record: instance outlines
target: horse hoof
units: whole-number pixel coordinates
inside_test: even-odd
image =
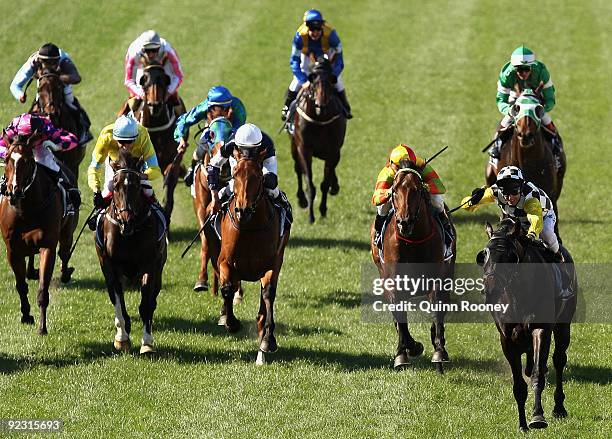
[[[206,291],[209,289],[208,282],[206,281],[197,281],[194,286],[193,289],[194,291],[199,292]]]
[[[400,354],[395,357],[393,366],[395,370],[401,370],[405,368],[405,367],[409,365],[408,357],[406,353],[405,352]]]
[[[408,349],[408,358],[413,359],[419,356],[423,353],[424,349],[424,348],[423,344],[419,342],[415,342],[415,344],[412,348]]]
[[[309,223],[312,224],[315,222],[315,218],[314,215],[310,215],[309,218]]]
[[[230,320],[226,320],[225,327],[229,333],[235,333],[239,331],[241,327],[241,322],[237,319],[235,318]]]
[[[23,315],[21,318],[21,323],[24,324],[32,325],[34,324],[34,320],[33,316],[29,315]]]
[[[221,315],[219,318],[218,322],[218,326],[226,326],[227,318],[227,316],[225,315]]]
[[[243,298],[242,294],[240,290],[239,290],[235,292],[233,299],[233,304],[234,306],[239,305],[242,303]]]
[[[337,183],[335,184],[332,183],[330,186],[329,194],[333,196],[337,195],[339,192],[340,188],[338,184]]]
[[[124,341],[118,340],[115,339],[113,343],[114,348],[118,351],[123,352],[129,352],[131,348],[131,344],[129,339]]]
[[[300,208],[306,208],[308,205],[308,203],[304,195],[302,193],[301,197],[299,193],[297,194],[298,200],[298,204]]]
[[[536,429],[540,429],[547,428],[548,424],[543,415],[535,415],[529,423],[529,428]]]
[[[267,339],[263,339],[261,343],[259,348],[261,352],[268,353],[272,353],[276,352],[278,348],[277,343],[274,336],[271,336]]]
[[[37,332],[39,333],[37,334],[43,336],[48,334],[48,332],[46,328],[39,328]]]
[[[262,366],[266,364],[265,353],[260,350],[257,355],[256,364],[258,366]]]
[[[325,208],[320,208],[319,210],[322,217],[326,217],[327,210],[326,208],[324,209]]]
[[[433,353],[431,361],[433,363],[437,363],[450,362],[448,354],[443,348],[442,350],[437,350]]]
[[[563,407],[558,407],[560,408],[555,407],[552,413],[555,418],[564,418],[568,416],[568,414],[565,408]]]
[[[62,271],[62,273],[60,279],[63,284],[70,282],[72,274],[74,273],[75,268],[73,267],[69,267],[66,271]]]
[[[151,345],[145,344],[141,346],[140,350],[140,354],[146,355],[148,354],[152,354],[156,352],[153,346]]]

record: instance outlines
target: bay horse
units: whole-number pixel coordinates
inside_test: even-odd
[[[100,221],[95,239],[96,249],[110,299],[115,309],[115,325],[117,330],[114,339],[114,349],[128,351],[130,347],[131,320],[125,305],[122,277],[138,278],[140,285],[141,299],[139,311],[143,324],[143,335],[141,343],[140,354],[155,353],[152,331],[153,315],[157,305],[157,297],[162,286],[162,273],[167,257],[167,245],[165,223],[161,229],[162,220],[151,205],[142,195],[141,182],[142,158],[132,157],[129,151],[122,149],[117,162],[110,162],[114,172],[112,184],[114,189],[111,202]]]
[[[513,127],[513,132],[509,145],[505,145],[501,150],[500,158],[496,169],[488,162],[485,173],[488,186],[494,184],[498,170],[510,165],[519,167],[526,179],[545,191],[552,201],[557,214],[557,201],[561,194],[566,166],[565,151],[561,152],[561,166],[560,170],[555,170],[555,161],[549,136],[544,134],[544,129],[541,125],[541,119],[544,114],[544,110],[536,91],[524,90],[511,108],[510,113],[514,118]]]
[[[208,123],[208,125],[199,141],[208,143],[207,137],[212,136],[211,142],[214,142],[212,148],[206,148],[203,160],[197,167],[194,178],[194,183],[191,187],[193,192],[193,206],[200,229],[203,227],[208,215],[208,207],[212,199],[211,191],[208,186],[207,177],[207,166],[210,160],[216,153],[223,142],[227,142],[231,136],[231,122],[223,116],[219,116]],[[207,268],[210,257],[206,235],[205,233],[200,233],[201,246],[200,253],[200,270],[198,275],[198,279],[193,289],[196,291],[205,291],[209,289]],[[227,183],[231,180],[231,176],[228,163],[221,171],[220,180],[222,184]],[[218,280],[217,276],[213,276],[213,285],[211,291],[214,297],[218,292]],[[242,296],[241,292],[237,292],[237,298]]]
[[[27,140],[15,136],[12,143],[3,131],[3,137],[7,148],[4,181],[0,190],[0,228],[6,247],[7,259],[16,278],[16,288],[20,296],[22,323],[34,324],[34,320],[30,313],[30,305],[28,299],[28,285],[26,279],[26,258],[31,258],[38,252],[40,256],[40,268],[38,272],[39,287],[37,297],[40,314],[38,332],[41,336],[47,334],[47,310],[49,303],[49,288],[53,273],[56,256],[56,250],[59,244],[59,256],[61,260],[61,282],[68,283],[75,268],[69,267],[70,250],[73,240],[73,233],[77,225],[78,219],[75,215],[64,215],[63,197],[58,185],[42,166],[35,163],[33,148],[42,133],[35,130]]]
[[[174,205],[174,193],[181,169],[182,155],[177,157],[177,148],[178,144],[174,139],[174,132],[176,125],[176,116],[173,105],[169,101],[169,95],[167,89],[171,80],[165,71],[163,66],[165,59],[160,62],[154,61],[147,61],[144,68],[143,73],[139,81],[144,91],[144,99],[130,99],[125,102],[118,115],[130,114],[143,126],[147,128],[157,156],[158,162],[163,174],[163,184],[164,190],[162,204],[169,225]]]
[[[395,278],[402,270],[401,264],[409,264],[417,270],[424,266],[418,264],[428,264],[428,276],[434,276],[443,280],[453,277],[457,243],[453,242],[453,257],[444,262],[444,233],[433,216],[429,193],[417,166],[411,160],[401,160],[392,186],[391,200],[394,213],[382,235],[383,247],[382,258],[375,240],[375,227],[371,225],[371,249],[373,260],[378,269],[380,277],[384,279]],[[409,364],[409,359],[421,355],[424,349],[423,345],[412,337],[409,331],[405,311],[392,311],[398,336],[398,343],[394,359],[394,368],[400,369]],[[438,372],[443,373],[443,363],[450,361],[445,346],[444,310],[436,311],[430,330],[431,340],[434,350],[431,361],[436,364]],[[450,295],[448,291],[432,289],[426,292],[429,301],[433,303],[441,302],[449,303]],[[386,290],[384,294],[387,303],[395,303],[399,301],[399,294],[394,290]]]
[[[223,303],[219,324],[224,325],[229,332],[237,332],[241,325],[233,311],[233,298],[242,280],[251,281],[260,281],[260,304],[256,320],[259,343],[259,349],[256,364],[260,365],[265,364],[265,354],[277,351],[277,343],[274,333],[275,325],[273,311],[277,290],[277,284],[284,257],[284,251],[289,239],[290,229],[285,229],[281,232],[283,226],[281,217],[266,193],[263,183],[262,163],[266,154],[265,150],[258,154],[248,157],[236,151],[235,156],[237,163],[233,170],[234,194],[221,220],[221,242],[211,227],[205,228],[211,254],[211,260],[216,274],[220,280]]]
[[[513,391],[519,415],[519,428],[525,432],[530,428],[543,428],[547,427],[541,400],[546,381],[547,364],[552,335],[554,335],[555,347],[552,360],[556,371],[553,416],[562,418],[568,416],[564,406],[563,371],[567,361],[567,349],[570,343],[570,324],[576,310],[576,294],[563,305],[557,297],[553,264],[545,260],[539,250],[528,244],[520,236],[521,226],[511,218],[504,218],[496,231],[487,222],[486,229],[489,240],[485,248],[477,256],[477,263],[483,267],[486,303],[495,304],[509,304],[509,316],[501,312],[491,312],[499,333],[502,350],[511,368],[513,379]],[[525,375],[531,378],[531,385],[534,392],[534,403],[531,422],[527,424],[525,410],[528,388],[521,371],[523,354],[526,354]],[[578,286],[572,258],[567,249],[560,247],[566,262],[562,264],[567,276],[568,288],[576,293]],[[550,292],[549,308],[552,312],[552,318],[535,318],[529,315],[535,303],[546,302],[545,292]],[[536,273],[529,274],[528,269],[533,269]]]
[[[298,186],[297,195],[299,206],[303,208],[308,208],[310,224],[314,222],[314,202],[316,191],[313,181],[312,168],[312,157],[324,160],[324,175],[320,186],[321,192],[321,202],[319,208],[321,216],[325,217],[327,213],[327,194],[336,195],[340,188],[335,170],[340,160],[340,151],[344,141],[346,129],[346,120],[343,107],[335,92],[334,86],[335,78],[332,73],[330,61],[326,58],[319,58],[314,65],[313,71],[309,76],[309,85],[300,91],[296,100],[296,109],[293,119],[295,129],[291,141],[291,149]],[[303,175],[306,179],[307,189],[305,196],[303,188]]]

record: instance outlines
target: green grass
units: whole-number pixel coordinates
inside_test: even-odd
[[[559,207],[564,241],[578,262],[612,262],[611,207],[607,201],[612,117],[608,100],[612,88],[611,3],[601,0],[574,3],[469,1],[461,2],[336,2],[319,6],[338,30],[345,50],[345,82],[356,117],[350,122],[339,170],[341,193],[330,200],[328,218],[308,226],[306,212],[298,211],[280,280],[276,309],[278,352],[266,368],[256,368],[255,314],[259,287],[248,284],[245,301],[236,311],[245,328],[234,336],[215,326],[221,300],[192,292],[199,264],[196,250],[181,261],[180,253],[196,230],[190,199],[184,186],[178,189],[172,240],[154,327],[158,353],[153,359],[112,354],[113,310],[105,291],[91,235],[84,236],[75,253],[76,281],[67,286],[53,285],[49,314],[49,336],[37,337],[34,328],[19,325],[19,303],[12,274],[3,258],[0,285],[0,418],[62,418],[69,435],[101,437],[510,437],[516,434],[517,419],[509,370],[503,358],[494,324],[448,324],[447,347],[452,360],[444,376],[438,376],[429,362],[428,326],[413,325],[414,336],[426,344],[425,356],[399,374],[389,368],[397,339],[391,325],[362,324],[359,310],[361,264],[369,261],[368,232],[375,211],[369,202],[377,173],[392,146],[405,141],[427,157],[447,143],[452,147],[434,162],[448,189],[447,202],[453,206],[483,180],[484,155],[478,151],[488,142],[499,116],[494,103],[496,74],[515,46],[526,42],[549,67],[557,89],[557,106],[551,113],[565,140],[569,169]],[[89,112],[96,132],[112,120],[127,92],[122,84],[122,62],[128,44],[143,30],[154,27],[178,49],[186,77],[180,92],[189,107],[199,102],[212,84],[223,83],[246,103],[250,120],[273,135],[280,125],[279,112],[291,76],[288,65],[291,37],[310,2],[257,1],[223,2],[34,2],[18,4],[0,0],[6,16],[0,23],[3,62],[0,66],[0,121],[4,124],[27,107],[14,101],[8,89],[12,77],[29,54],[46,41],[53,41],[71,53],[84,79],[74,91]],[[570,417],[560,421],[551,419],[553,372],[543,396],[550,425],[547,431],[532,432],[534,437],[605,437],[610,425],[612,355],[610,325],[575,324],[567,371],[566,404]],[[459,262],[470,262],[484,243],[483,220],[494,217],[494,207],[485,215],[456,215]],[[295,181],[287,137],[276,136],[281,184],[295,206]],[[142,328],[137,315],[139,293],[127,293],[128,308],[134,320],[132,340],[138,346]],[[91,207],[90,194],[82,177],[86,212]],[[323,167],[317,162],[314,172],[319,185]],[[35,305],[35,283],[30,283],[30,302]]]

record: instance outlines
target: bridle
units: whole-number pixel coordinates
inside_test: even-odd
[[[256,198],[249,206],[241,209],[235,206],[235,193],[231,198],[234,200],[230,200],[230,207],[232,201],[234,202],[234,208],[228,208],[228,213],[233,227],[238,230],[251,231],[259,231],[268,229],[270,226],[274,217],[274,213],[273,211],[268,215],[268,219],[264,226],[260,226],[252,228],[245,228],[239,223],[235,217],[236,214],[245,215],[249,218],[254,214],[260,201],[262,200],[265,194],[265,189],[263,183],[263,177],[260,180]],[[249,158],[243,157],[238,162],[245,160],[254,160],[254,158]],[[233,174],[231,178],[234,178]]]
[[[29,181],[24,188],[18,191],[15,191],[15,187],[13,185],[13,192],[8,192],[8,187],[4,185],[6,185],[5,181],[2,182],[2,191],[1,195],[8,197],[12,205],[16,204],[17,201],[25,199],[26,193],[32,186],[37,176],[38,165],[34,160],[34,169],[31,176]],[[24,144],[16,143],[11,146],[7,152],[6,156],[10,158],[14,151],[13,151],[16,146],[21,146],[22,148],[26,148],[29,146]],[[16,167],[14,162],[13,167],[13,180],[16,181]],[[3,181],[6,178],[3,176]]]
[[[316,115],[319,116],[330,103],[333,98],[333,91],[327,94],[325,102],[319,103],[316,102],[316,84],[322,84],[319,86],[325,86],[325,83],[329,83],[329,88],[334,89],[329,78],[329,73],[320,71],[316,71],[312,74],[315,76],[309,87],[305,90],[301,91],[299,96],[299,100],[304,100],[312,102],[315,108]],[[312,118],[298,103],[296,110],[301,117],[310,123],[318,125],[327,125],[335,121],[341,116],[341,112],[340,112],[325,120],[320,120]]]
[[[120,227],[122,231],[123,231],[130,221],[125,221],[120,215],[125,212],[132,215],[132,221],[135,221],[138,217],[139,212],[136,212],[127,196],[125,198],[125,206],[119,209],[113,196],[111,204],[111,212],[106,212],[106,218],[115,225]],[[113,182],[120,174],[130,174],[135,175],[140,182],[140,173],[134,169],[124,168],[120,168],[115,171],[113,177]],[[146,219],[151,214],[150,208],[147,213],[135,226]],[[130,183],[126,182],[124,186],[124,192],[127,192],[127,187]]]
[[[39,85],[38,89],[37,104],[40,112],[50,117],[52,116],[57,117],[61,116],[63,97],[63,90],[61,81],[58,73],[46,71],[38,77]],[[56,111],[53,113],[49,113],[45,111],[45,109],[41,103],[40,96],[40,80],[46,78],[52,78],[57,79],[58,83],[56,84],[48,84],[58,90],[53,90],[49,90],[51,102],[56,104]],[[53,102],[56,100],[53,92],[57,92],[57,102]]]
[[[398,226],[403,223],[407,229],[406,236],[411,234],[416,223],[420,216],[422,203],[425,191],[424,187],[424,183],[419,171],[411,168],[401,168],[396,172],[391,190],[391,196],[394,213],[394,217]],[[402,175],[408,173],[415,175],[418,178],[419,184],[417,192],[418,197],[417,208],[413,215],[410,215],[406,218],[400,218],[398,212],[395,201],[398,176]],[[425,238],[417,240],[412,240],[402,236],[402,232],[398,233],[399,239],[412,244],[419,244],[432,238],[435,230],[430,218],[430,227],[431,231]]]

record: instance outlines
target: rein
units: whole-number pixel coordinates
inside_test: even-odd
[[[317,125],[326,125],[330,124],[335,121],[341,117],[341,113],[336,114],[330,118],[326,120],[317,120],[308,115],[304,109],[297,105],[296,108],[296,112],[304,119],[308,122]],[[307,92],[299,94],[301,99],[302,100],[314,101],[313,90],[312,88],[314,84],[313,82],[309,87]],[[320,109],[326,108],[331,100],[329,99]]]
[[[233,201],[235,207],[235,195],[233,195],[228,204],[228,214],[230,218],[232,225],[236,230],[245,231],[259,231],[268,230],[271,226],[273,220],[275,216],[273,207],[268,209],[268,219],[264,225],[256,227],[251,228],[247,228],[243,227],[238,223],[233,215],[231,205]],[[262,199],[265,195],[265,191],[262,180],[260,185],[260,189],[256,198],[252,205],[246,208],[252,210],[254,215],[258,204]]]
[[[130,212],[134,213],[131,208],[129,203],[126,203],[126,207],[118,210],[115,202],[113,197],[111,204],[111,212],[106,212],[105,216],[113,225],[120,226],[125,224],[122,220],[117,218],[121,213],[126,212]],[[133,174],[140,178],[140,173],[132,169],[126,168],[122,168],[115,171],[113,178],[122,173]],[[144,215],[137,221],[134,219],[135,223],[135,227],[142,224],[145,220],[149,218],[151,214],[151,210],[150,207]],[[112,212],[115,216],[111,215]]]

